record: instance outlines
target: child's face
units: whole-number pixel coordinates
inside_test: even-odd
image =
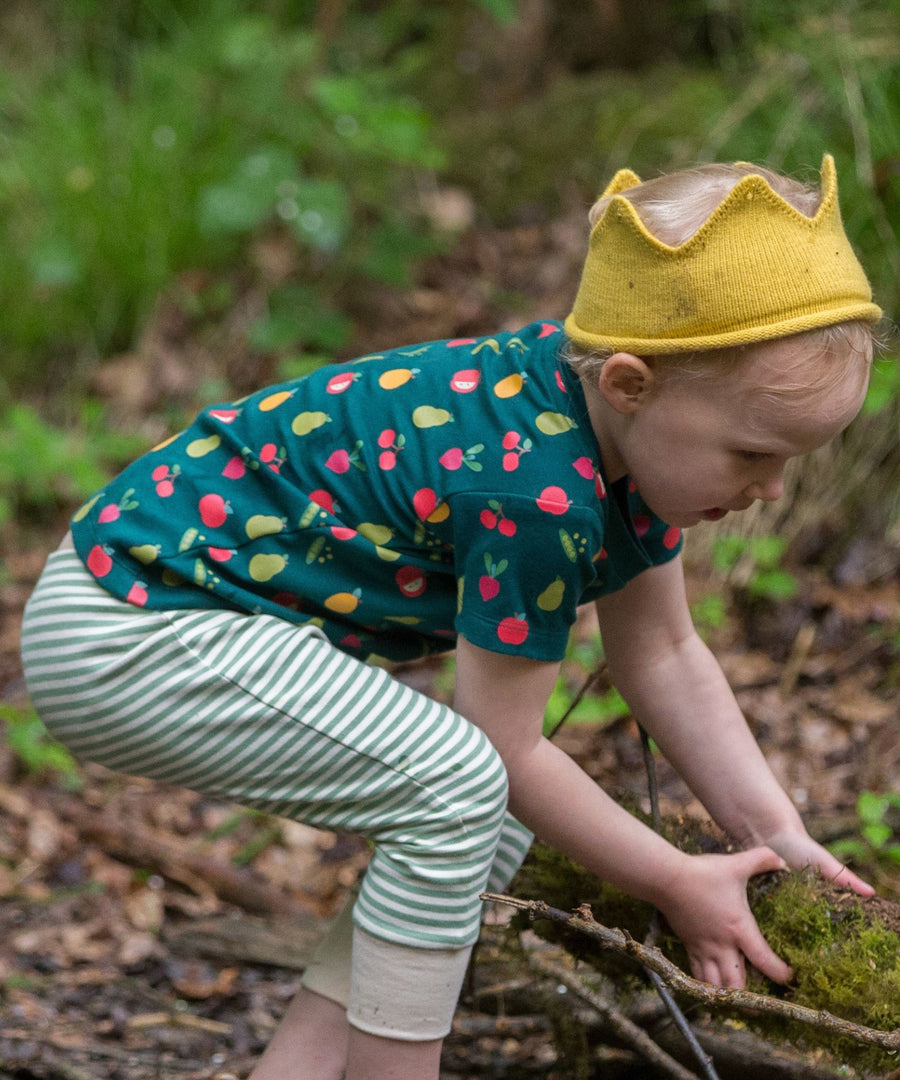
[[[773,501],[783,494],[783,471],[788,460],[823,446],[847,426],[860,409],[867,384],[867,364],[853,357],[839,367],[837,377],[827,385],[822,378],[823,364],[838,365],[838,358],[808,354],[809,347],[788,339],[752,347],[737,366],[720,374],[693,375],[676,372],[661,378],[652,374],[650,388],[633,410],[619,413],[612,442],[618,465],[631,476],[646,503],[664,521],[683,528],[749,508],[757,500]]]

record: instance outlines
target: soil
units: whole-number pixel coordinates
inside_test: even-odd
[[[366,864],[367,848],[354,838],[323,833],[88,765],[73,774],[28,770],[4,740],[0,757],[0,1077],[10,1080],[211,1080],[215,1075],[245,1077],[296,989],[305,958]],[[860,791],[893,792],[900,784],[897,699],[900,580],[895,572],[843,574],[811,565],[792,567],[800,587],[792,601],[745,603],[744,595],[699,567],[689,567],[691,600],[718,594],[726,600],[726,615],[708,635],[773,769],[822,843],[860,835],[855,803]],[[573,291],[581,228],[565,220],[548,227],[469,236],[451,254],[431,261],[409,292],[369,292],[354,303],[357,324],[366,328],[352,350],[513,327],[537,316],[559,317]],[[502,913],[494,911],[444,1058],[443,1080],[562,1076],[545,1004],[534,993],[545,983],[515,959],[500,959]],[[250,364],[238,318],[215,334],[180,317],[177,298],[164,298],[135,353],[105,364],[96,385],[118,422],[153,436],[164,424],[164,407],[194,402],[204,375],[218,368],[238,391],[270,375],[271,363]],[[16,649],[20,612],[45,558],[64,530],[65,507],[56,521],[8,526],[0,537],[5,576],[0,587],[0,705],[18,710],[28,707]],[[605,724],[566,723],[555,738],[606,790],[646,802],[647,784],[636,726],[625,716]],[[443,659],[397,668],[397,676],[438,697],[449,693]],[[662,761],[658,767],[663,812],[703,814],[672,770]],[[653,1076],[627,1048],[602,1049],[604,1076]],[[884,859],[870,859],[863,868],[886,901],[900,896],[900,872]],[[573,695],[591,672],[572,660],[564,672]],[[596,629],[586,614],[575,632],[589,642]],[[141,370],[166,375],[135,382]]]

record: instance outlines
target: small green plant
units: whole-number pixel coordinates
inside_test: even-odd
[[[791,599],[796,595],[798,587],[797,578],[781,566],[786,550],[786,542],[779,536],[767,535],[758,537],[726,536],[717,538],[713,546],[712,561],[715,569],[733,576],[740,566],[746,575],[745,588],[751,597],[779,601]]]
[[[694,624],[701,637],[705,637],[714,632],[721,629],[726,625],[728,616],[727,601],[718,593],[708,593],[700,597],[696,602],[691,605],[691,612]]]
[[[51,521],[59,511],[78,504],[106,483],[112,473],[142,449],[145,441],[141,437],[114,431],[105,427],[102,409],[89,402],[84,404],[76,426],[65,428],[50,425],[28,404],[14,404],[0,411],[0,526],[13,518],[31,517]]]
[[[886,862],[895,865],[900,865],[900,836],[889,819],[892,811],[900,812],[900,793],[876,793],[864,790],[858,797],[856,807],[859,823],[859,836],[837,840],[829,846],[833,854],[842,859],[847,859],[858,865]]]
[[[79,770],[75,760],[64,747],[49,736],[41,720],[32,709],[22,712],[11,706],[0,706],[0,721],[5,729],[6,741],[17,760],[29,775],[48,773],[59,776],[67,786],[74,789],[81,786]]]

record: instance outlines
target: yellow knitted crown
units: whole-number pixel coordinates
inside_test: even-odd
[[[883,313],[873,302],[870,286],[845,234],[841,221],[833,157],[824,155],[821,171],[821,204],[812,219],[791,206],[758,174],[743,176],[698,231],[679,247],[670,246],[652,236],[624,192],[642,181],[629,169],[618,172],[603,194],[612,198],[593,230],[574,307],[564,326],[572,342],[587,350],[621,351],[647,355],[700,350],[752,343],[851,320],[877,321]]]

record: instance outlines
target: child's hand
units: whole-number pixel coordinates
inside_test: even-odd
[[[786,860],[787,864],[799,870],[809,867],[818,869],[826,880],[836,885],[849,888],[865,898],[874,895],[875,889],[849,870],[833,855],[815,841],[804,830],[783,833],[767,838],[766,843]]]
[[[749,908],[746,891],[747,880],[756,874],[785,868],[782,859],[769,848],[760,847],[735,854],[690,857],[686,879],[658,903],[670,925],[686,946],[693,976],[715,985],[738,989],[745,985],[745,959],[776,983],[785,983],[791,978],[791,968],[775,954],[763,937]]]

